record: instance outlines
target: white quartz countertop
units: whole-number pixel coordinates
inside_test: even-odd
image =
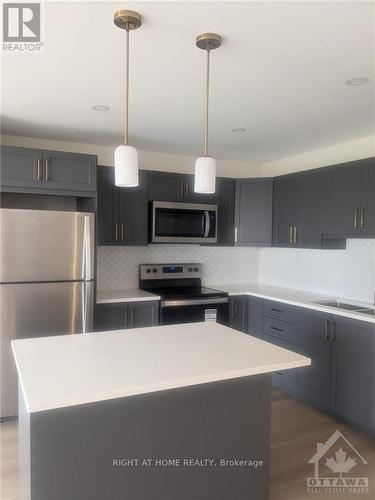
[[[374,309],[374,304],[366,303],[354,300],[310,292],[302,290],[292,289],[257,283],[250,283],[246,284],[235,284],[207,285],[221,291],[227,292],[229,296],[248,295],[276,301],[292,305],[320,311],[354,319],[366,321],[375,324],[375,316],[368,315],[360,312],[350,311],[315,303],[318,302],[332,300],[337,300],[347,303],[357,305],[363,308]]]
[[[117,290],[98,290],[96,304],[114,303],[125,302],[150,301],[156,301],[160,300],[160,296],[155,295],[146,291],[138,289],[119,289]]]
[[[310,359],[306,357],[213,322],[173,325],[109,332],[14,340],[12,346],[20,382],[28,411],[35,412],[182,387],[310,365]]]

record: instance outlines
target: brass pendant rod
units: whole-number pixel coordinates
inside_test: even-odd
[[[209,108],[209,83],[210,61],[210,51],[208,47],[207,51],[206,70],[206,77],[205,98],[204,121],[204,156],[208,156],[208,130]]]
[[[128,143],[128,131],[129,97],[129,28],[126,28],[126,62],[125,66],[126,70],[125,75],[125,84],[126,88],[125,95],[125,117],[124,138],[124,144],[127,145]]]

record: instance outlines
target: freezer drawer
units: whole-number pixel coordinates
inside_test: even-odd
[[[0,236],[1,242],[0,283],[82,280],[90,280],[94,278],[94,214],[89,213],[35,210],[0,209]]]
[[[1,417],[17,415],[17,377],[11,350],[11,340],[56,335],[81,333],[93,331],[94,282],[62,282],[54,283],[5,284],[0,286],[1,315],[0,322],[1,374]]]

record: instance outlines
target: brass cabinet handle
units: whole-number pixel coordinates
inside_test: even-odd
[[[237,242],[238,242],[238,228],[239,227],[235,226],[234,231],[234,241]]]
[[[120,227],[121,231],[121,235],[120,238],[121,236],[121,241],[124,241],[124,225],[121,223]]]
[[[49,181],[49,163],[48,159],[45,159],[45,181]]]
[[[365,210],[362,206],[360,209],[360,228],[363,228],[364,226],[364,210]]]
[[[115,236],[115,241],[118,241],[118,224],[116,223],[114,224]]]
[[[185,181],[185,197],[187,198],[189,195],[189,188],[188,181]]]
[[[357,228],[358,226],[358,209],[356,206],[354,216],[354,228]]]
[[[35,167],[34,174],[33,176],[34,180],[40,181],[41,180],[40,176],[41,170],[41,160],[38,158],[35,163]]]
[[[293,231],[293,243],[297,243],[297,226],[294,226]]]
[[[287,242],[292,243],[292,230],[293,232],[292,226],[289,226],[288,232],[289,240],[289,241]]]

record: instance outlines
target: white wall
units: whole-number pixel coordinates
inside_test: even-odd
[[[92,154],[98,155],[98,165],[113,166],[114,147],[88,144],[67,142],[7,135],[1,136],[2,144],[6,145],[63,151]],[[139,151],[139,163],[141,168],[147,170],[155,170],[175,172],[193,173],[196,158],[191,156],[170,154],[146,151]],[[238,177],[259,177],[261,174],[261,167],[246,162],[221,159],[217,159],[217,172],[219,176],[240,178]]]
[[[259,264],[259,250],[254,248],[206,247],[195,245],[150,245],[146,247],[98,247],[98,289],[105,289],[138,288],[138,267],[140,263],[182,263],[197,262],[203,264],[203,279],[205,284],[242,283],[257,281]]]
[[[261,170],[263,176],[274,176],[293,172],[322,167],[339,163],[375,156],[375,135],[369,136],[337,144],[296,155],[291,156],[263,164]]]

